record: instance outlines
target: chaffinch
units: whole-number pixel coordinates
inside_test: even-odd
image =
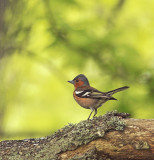
[[[112,90],[108,92],[102,92],[90,86],[89,82],[85,75],[81,74],[77,76],[72,80],[68,82],[74,85],[75,89],[73,93],[74,98],[79,105],[87,109],[91,109],[91,112],[88,118],[88,121],[94,110],[95,112],[93,117],[95,117],[97,113],[97,109],[103,105],[103,104],[109,100],[118,100],[115,98],[111,96],[115,93],[129,88],[130,87],[126,86]]]

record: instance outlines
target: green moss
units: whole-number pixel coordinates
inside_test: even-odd
[[[57,139],[53,149],[54,150],[56,151],[58,149],[59,153],[60,151],[62,152],[68,150],[73,150],[77,148],[79,146],[83,144],[86,144],[93,140],[97,138],[101,138],[104,136],[106,131],[113,130],[123,130],[125,126],[125,124],[123,120],[121,119],[120,115],[121,114],[116,111],[115,111],[107,113],[103,116],[96,117],[91,120],[86,120],[74,125],[72,124],[70,124],[66,126],[62,129],[56,132],[52,137]],[[118,116],[114,116],[118,114]],[[56,146],[56,150],[55,148]]]
[[[140,141],[134,145],[136,147],[134,148],[138,150],[143,149],[149,149],[149,144],[147,142],[143,141]]]
[[[55,159],[56,160],[58,159],[58,154],[69,150],[73,150],[82,145],[82,144],[86,144],[93,140],[97,138],[103,138],[106,132],[110,130],[123,130],[125,126],[125,124],[121,117],[126,117],[126,114],[122,113],[118,113],[117,111],[113,111],[108,113],[103,116],[96,117],[90,120],[81,121],[80,123],[76,124],[69,124],[63,128],[59,130],[52,135],[47,137],[43,137],[39,139],[30,139],[15,141],[7,141],[7,147],[9,147],[9,156],[3,154],[3,158],[9,157],[10,158],[17,160],[25,159],[34,160],[39,158],[41,160]],[[85,157],[90,160],[90,158],[95,160],[95,158],[93,154],[92,156],[93,151],[90,151],[84,155],[82,159]],[[1,146],[3,146],[3,142],[2,141]],[[76,157],[77,160],[80,157]]]

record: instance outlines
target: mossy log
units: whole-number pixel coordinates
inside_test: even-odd
[[[112,159],[117,160],[121,159],[123,160],[127,159],[138,160],[150,160],[154,159],[154,119],[138,119],[128,118],[129,114],[125,113],[119,113],[114,111],[108,113],[103,116],[96,117],[91,120],[86,120],[81,122],[77,124],[69,124],[52,135],[47,137],[31,139],[19,140],[8,140],[0,142],[0,160],[63,160],[108,160]]]

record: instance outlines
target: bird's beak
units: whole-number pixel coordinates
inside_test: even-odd
[[[74,84],[74,82],[75,81],[72,80],[68,81],[69,83]]]

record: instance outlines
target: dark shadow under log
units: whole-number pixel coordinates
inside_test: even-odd
[[[9,160],[13,159],[18,160],[33,160],[37,159],[42,160],[59,160],[57,159],[66,160],[82,160],[86,159],[93,160],[113,159],[116,160],[120,159],[125,160],[125,159],[140,160],[150,160],[154,159],[154,119],[139,119],[127,118],[129,114],[125,113],[119,113],[115,111],[107,113],[103,116],[100,116],[88,121],[86,120],[81,122],[77,124],[70,124],[59,130],[57,132],[50,136],[37,139],[13,140],[4,141],[0,142],[0,160]]]

